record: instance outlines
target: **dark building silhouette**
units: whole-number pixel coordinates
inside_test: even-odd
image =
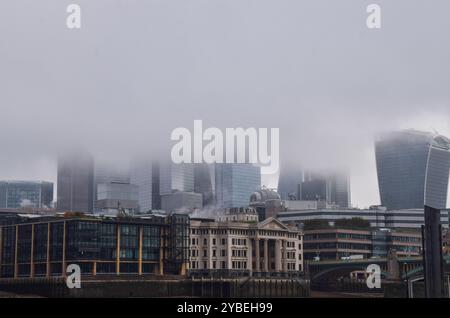
[[[76,153],[72,153],[63,155],[58,158],[57,185],[57,211],[72,211],[93,213],[94,203],[94,161],[92,156],[83,152]]]

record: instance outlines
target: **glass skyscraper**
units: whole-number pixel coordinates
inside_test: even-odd
[[[161,209],[160,186],[159,169],[159,165],[157,162],[150,159],[136,159],[132,162],[131,169],[131,178],[130,182],[138,186],[138,199],[139,211],[143,213],[155,209]]]
[[[411,130],[392,132],[381,135],[375,143],[375,151],[381,204],[391,210],[421,208],[425,205],[440,209],[446,207],[450,162],[450,141],[446,137],[430,133]]]
[[[59,157],[58,161],[57,182],[57,210],[65,212],[66,211],[85,212],[92,213],[94,209],[94,161],[92,155],[81,152],[73,152]]]
[[[24,207],[41,208],[50,207],[53,200],[53,183],[42,181],[0,181],[0,208],[20,208]]]
[[[215,183],[216,201],[218,206],[226,208],[235,207],[245,207],[249,206],[251,194],[261,188],[261,171],[259,167],[252,164],[242,163],[222,163],[220,164],[215,164]]]

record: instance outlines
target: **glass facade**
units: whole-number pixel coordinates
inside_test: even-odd
[[[57,207],[58,211],[66,211],[87,212],[91,213],[94,209],[95,192],[94,181],[94,161],[91,155],[80,153],[68,154],[70,155],[61,156],[58,160],[57,183]]]
[[[189,218],[184,215],[173,215],[168,217],[155,217],[151,219],[121,220],[83,219],[66,219],[37,223],[24,223],[13,225],[6,225],[1,227],[0,262],[0,277],[58,276],[62,274],[64,266],[71,264],[80,265],[81,273],[90,275],[105,274],[180,274],[185,270],[188,262],[189,224]]]
[[[41,181],[0,181],[0,208],[18,208],[25,207],[42,208],[51,206],[53,199],[53,183]]]
[[[436,208],[445,208],[447,199],[447,193],[450,164],[450,144],[445,137],[411,130],[394,132],[383,135],[375,142],[375,149],[381,204],[390,210],[423,208],[424,203]]]
[[[253,192],[258,191],[261,187],[261,176],[260,167],[250,164],[243,163],[231,164],[224,163],[226,164],[216,164],[215,171],[216,193],[217,205],[224,208],[239,207],[245,207],[249,206],[251,196]]]

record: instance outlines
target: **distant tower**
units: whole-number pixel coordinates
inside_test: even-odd
[[[211,206],[215,204],[215,170],[213,164],[200,163],[196,163],[194,166],[194,189],[196,193],[202,194],[203,206]]]
[[[94,204],[94,161],[92,156],[88,154],[80,152],[71,152],[73,153],[63,155],[58,158],[57,180],[57,211],[72,211],[92,213]]]
[[[280,173],[277,190],[282,200],[300,200],[300,185],[303,180],[303,171],[297,167],[295,168],[281,166]]]
[[[215,165],[215,188],[217,204],[218,207],[226,208],[237,207],[248,207],[250,202],[250,195],[261,188],[261,172],[260,167],[246,163],[220,163]]]
[[[130,178],[130,183],[138,186],[138,199],[139,211],[142,213],[152,210],[157,210],[161,209],[160,185],[159,170],[159,165],[157,161],[153,161],[150,159],[136,159],[131,163]]]
[[[411,130],[404,130],[381,135],[375,142],[375,151],[381,204],[392,210],[422,208],[426,205],[440,209],[446,207],[448,183],[450,164],[450,142],[446,137],[430,133]]]

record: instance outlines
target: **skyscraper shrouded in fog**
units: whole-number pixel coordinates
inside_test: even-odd
[[[350,179],[348,173],[341,171],[314,172],[308,171],[304,173],[304,180],[300,185],[300,199],[310,201],[323,201],[332,206],[337,206],[341,208],[347,208],[351,206],[351,202]]]
[[[303,172],[300,168],[290,167],[281,167],[277,190],[282,200],[300,200],[300,185],[303,180]]]
[[[321,171],[303,170],[293,167],[281,169],[278,186],[278,192],[282,200],[322,201],[333,206],[338,206],[342,208],[346,208],[351,206],[351,202],[350,179],[348,173],[344,171],[333,170]]]
[[[215,164],[199,163],[195,163],[194,166],[194,191],[197,193],[202,194],[202,198],[203,206],[211,206],[215,205]]]
[[[450,162],[450,142],[448,138],[437,134],[412,130],[390,132],[379,136],[375,143],[375,151],[381,204],[391,210],[398,209],[407,209],[422,208],[426,205],[436,208],[441,209],[446,207]]]
[[[15,181],[10,180],[8,181],[0,181],[0,208],[21,208],[25,207],[40,208],[50,208],[53,200],[53,183],[42,181]]]
[[[71,152],[58,157],[57,182],[57,211],[71,211],[92,213],[94,209],[94,160],[91,155],[81,152]]]
[[[138,186],[138,201],[139,211],[142,213],[153,210],[157,210],[161,209],[160,184],[160,170],[158,161],[147,158],[148,159],[141,159],[143,158],[133,160],[130,172],[130,183]]]
[[[162,195],[171,193],[175,191],[188,192],[194,192],[194,164],[188,163],[184,163],[176,164],[171,161],[163,163],[160,164],[160,194]]]
[[[250,200],[250,195],[261,188],[261,171],[260,167],[246,163],[219,163],[215,165],[215,181],[216,205],[223,208],[238,207],[245,207],[249,206]]]

